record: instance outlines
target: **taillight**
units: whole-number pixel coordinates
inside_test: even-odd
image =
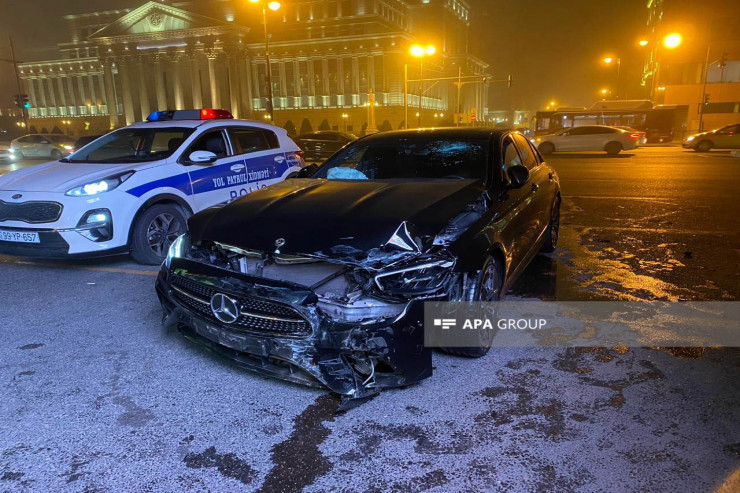
[[[642,136],[642,134],[640,133],[631,133],[628,137],[634,140],[640,139]]]
[[[298,156],[299,158],[303,159],[304,157],[304,151],[300,150],[299,151],[295,151],[294,154]]]

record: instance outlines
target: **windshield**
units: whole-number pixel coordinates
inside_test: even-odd
[[[194,130],[189,128],[125,128],[108,134],[71,156],[67,161],[71,162],[110,163],[128,163],[154,161],[164,159],[172,155],[175,151]]]
[[[331,158],[319,168],[312,178],[352,180],[418,179],[486,179],[489,146],[487,140],[441,140],[429,138],[422,139],[418,138],[406,139],[397,137],[392,140],[373,140],[366,142],[361,141],[350,145]]]

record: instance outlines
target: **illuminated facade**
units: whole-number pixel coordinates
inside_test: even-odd
[[[688,133],[695,132],[699,129],[700,114],[704,130],[740,122],[740,22],[740,3],[735,0],[706,0],[699,2],[692,0],[648,0],[648,27],[650,34],[647,59],[643,76],[643,82],[649,90],[656,104],[675,105],[688,105]],[[662,41],[672,33],[680,34],[681,44],[672,48],[666,47]]]
[[[193,0],[189,1],[151,2],[132,9],[66,16],[72,40],[58,45],[63,59],[25,63],[20,66],[25,86],[31,100],[31,124],[53,126],[59,118],[69,118],[89,129],[114,128],[144,119],[149,112],[162,109],[217,107],[229,109],[237,118],[265,119],[267,85],[264,38],[260,6],[243,0]],[[424,78],[487,75],[488,65],[468,52],[469,5],[463,0],[286,0],[278,11],[268,11],[273,102],[276,124],[313,129],[344,126],[343,113],[357,134],[366,123],[368,94],[372,88],[377,102],[376,118],[380,128],[398,128],[403,125],[404,65],[408,63],[409,120],[414,127],[419,104],[419,61],[408,54],[413,43],[435,44],[438,53],[424,60]],[[425,126],[451,119],[458,104],[454,81],[427,82],[421,104]],[[464,85],[459,103],[463,112],[474,109],[483,118],[487,105],[487,83]]]

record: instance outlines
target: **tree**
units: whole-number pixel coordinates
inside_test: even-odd
[[[311,123],[308,118],[304,118],[301,124],[300,132],[300,136],[301,135],[313,132],[313,128]]]
[[[392,131],[393,129],[392,125],[391,124],[388,120],[384,120],[378,128],[380,132]]]
[[[295,126],[291,120],[288,120],[284,125],[283,127],[287,132],[290,137],[292,137],[296,136],[297,131]]]
[[[327,119],[323,119],[318,128],[320,132],[321,131],[326,131],[331,130],[331,127]]]

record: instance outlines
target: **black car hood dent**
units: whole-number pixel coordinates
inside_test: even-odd
[[[484,184],[478,180],[451,180],[417,181],[402,180],[362,181],[311,179],[290,179],[270,187],[253,192],[225,206],[208,209],[189,219],[189,227],[194,244],[206,240],[245,249],[274,252],[280,242],[280,253],[310,255],[357,262],[379,253],[378,249],[387,244],[395,232],[401,239],[402,248],[394,248],[401,253],[422,253],[431,246],[433,237],[455,216],[484,192]],[[411,236],[417,241],[412,250],[403,247],[403,238]]]

